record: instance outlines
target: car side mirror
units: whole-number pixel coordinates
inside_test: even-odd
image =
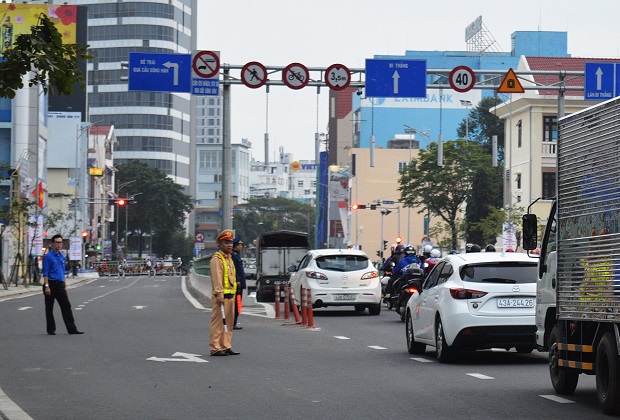
[[[289,272],[292,273],[297,271],[296,266],[294,265],[292,265],[287,268],[288,273]]]

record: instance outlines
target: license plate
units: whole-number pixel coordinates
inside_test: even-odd
[[[356,295],[354,294],[335,294],[337,295],[333,295],[335,301],[336,300],[354,300],[356,299]]]
[[[500,308],[527,308],[534,307],[534,298],[501,298],[497,300],[497,306]]]

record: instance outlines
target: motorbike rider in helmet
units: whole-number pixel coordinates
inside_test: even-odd
[[[406,245],[403,251],[403,257],[398,263],[393,270],[391,277],[386,288],[386,295],[391,294],[394,282],[401,278],[404,274],[407,267],[411,264],[416,263],[422,268],[422,262],[417,258],[415,248],[410,245]]]
[[[386,259],[383,265],[381,270],[385,273],[391,273],[402,257],[402,253],[404,246],[399,244],[394,248],[391,256]]]

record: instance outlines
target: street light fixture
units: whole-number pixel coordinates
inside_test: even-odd
[[[466,107],[467,114],[466,119],[466,134],[465,138],[468,139],[469,139],[469,108],[472,106],[472,102],[468,100],[460,100],[461,105]]]

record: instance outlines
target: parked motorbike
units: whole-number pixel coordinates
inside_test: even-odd
[[[400,316],[402,321],[404,322],[406,317],[406,306],[409,299],[415,291],[419,291],[421,288],[425,277],[423,269],[416,264],[413,264],[407,268],[398,288],[398,292],[395,297],[393,305],[396,311]]]

